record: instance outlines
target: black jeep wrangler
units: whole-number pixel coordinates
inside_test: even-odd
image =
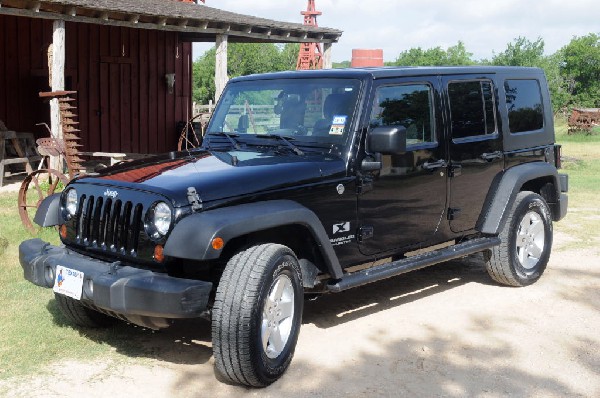
[[[56,247],[34,238],[20,244],[20,259],[26,280],[54,290],[58,306],[70,321],[85,327],[104,326],[116,318],[154,329],[167,327],[173,319],[211,316],[214,357],[218,371],[230,381],[252,386],[266,386],[279,378],[291,362],[300,329],[304,296],[341,291],[477,252],[483,252],[488,272],[497,283],[521,287],[538,281],[548,263],[552,244],[552,223],[566,216],[568,176],[560,173],[560,147],[555,142],[551,104],[543,71],[531,68],[457,67],[332,70],[277,73],[236,78],[229,82],[210,121],[201,148],[127,163],[74,179],[61,194],[45,199],[34,219],[41,226],[58,226],[63,245]]]

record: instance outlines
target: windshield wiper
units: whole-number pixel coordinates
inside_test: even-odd
[[[288,139],[283,136],[278,134],[268,133],[266,134],[257,134],[257,136],[270,137],[275,138],[282,141],[287,146],[296,154],[299,156],[304,156],[304,152],[301,150]]]
[[[236,137],[239,135],[225,132],[212,132],[207,135],[223,136],[227,138],[235,149],[240,150],[241,148],[238,142],[234,137]]]

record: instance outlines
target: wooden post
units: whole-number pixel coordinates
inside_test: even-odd
[[[64,90],[65,49],[65,20],[55,20],[53,23],[53,34],[51,76],[52,76],[51,87],[52,91],[60,91]],[[56,138],[63,139],[60,119],[60,112],[57,98],[50,101],[51,117],[51,127],[52,135]],[[58,170],[62,172],[62,165],[60,165],[58,157],[52,157],[50,167]]]
[[[326,69],[332,69],[332,43],[324,43],[323,50],[323,68]]]
[[[215,101],[217,101],[221,95],[228,80],[227,71],[227,59],[228,37],[227,35],[217,35],[216,40],[216,53],[215,76]]]

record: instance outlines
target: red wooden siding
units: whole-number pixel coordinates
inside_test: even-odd
[[[66,27],[66,67],[65,76],[66,88],[78,91],[78,107],[83,150],[113,152],[158,153],[176,149],[178,137],[176,122],[188,120],[191,110],[191,43],[180,42],[177,33],[67,22]],[[48,90],[47,48],[52,38],[52,21],[0,15],[0,117],[11,130],[32,131],[43,137],[47,133],[34,124],[49,120],[49,108],[37,96],[37,92]],[[176,73],[174,92],[169,95],[165,81],[166,73]]]
[[[12,130],[37,132],[44,135],[45,129],[35,126],[36,123],[49,122],[49,108],[37,95],[37,91],[48,90],[47,48],[52,39],[52,22],[40,19],[30,19],[4,16],[0,15],[0,120],[4,121],[7,127]]]

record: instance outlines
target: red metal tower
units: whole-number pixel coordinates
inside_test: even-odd
[[[321,45],[320,43],[301,43],[297,63],[297,70],[322,69],[323,65],[323,61]],[[308,0],[307,10],[300,13],[304,16],[304,25],[314,26],[318,26],[317,21],[317,16],[322,14],[321,12],[316,10],[315,0]]]

